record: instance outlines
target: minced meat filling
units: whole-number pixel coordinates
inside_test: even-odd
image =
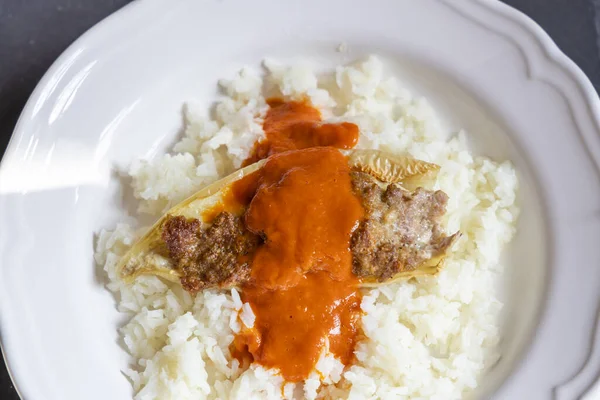
[[[414,270],[425,261],[442,253],[452,242],[452,238],[445,235],[440,226],[440,221],[445,213],[448,197],[444,192],[417,188],[413,193],[396,184],[389,184],[384,190],[371,175],[361,172],[352,172],[352,180],[355,193],[361,197],[365,213],[365,217],[353,234],[351,240],[351,248],[353,255],[353,274],[363,278],[368,277],[382,282],[400,272]]]
[[[371,175],[361,172],[352,172],[353,191],[361,198],[365,216],[351,237],[351,249],[353,257],[353,273],[360,278],[370,278],[381,282],[389,279],[399,272],[415,270],[423,262],[443,253],[452,242],[452,237],[445,236],[439,223],[444,214],[448,197],[444,192],[417,188],[413,193],[396,184],[390,184],[383,189]],[[249,280],[252,254],[263,241],[261,237],[250,232],[244,225],[243,218],[227,212],[220,212],[207,229],[202,229],[200,221],[179,216],[168,216],[163,226],[162,237],[171,258],[180,272],[182,287],[193,293],[206,288],[238,286]]]
[[[241,217],[237,217],[227,212],[222,212],[214,218],[211,226],[203,231],[200,221],[196,219],[188,219],[182,216],[168,216],[164,224],[162,232],[162,238],[168,250],[170,258],[176,263],[177,268],[181,273],[181,283],[185,290],[193,293],[206,288],[235,286],[248,280],[250,276],[250,256],[261,242],[260,237],[248,231],[245,227]]]

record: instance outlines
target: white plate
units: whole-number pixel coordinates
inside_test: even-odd
[[[128,203],[113,167],[127,165],[133,158],[166,150],[181,127],[181,103],[192,98],[209,103],[216,93],[216,80],[230,75],[244,64],[256,64],[265,56],[318,59],[325,67],[375,52],[386,58],[391,72],[398,75],[418,93],[429,96],[451,130],[462,127],[475,134],[474,141],[480,152],[497,159],[512,159],[520,172],[522,217],[510,258],[502,359],[483,382],[480,398],[548,400],[555,390],[558,399],[572,399],[589,390],[600,368],[600,347],[592,347],[596,315],[600,299],[600,102],[589,81],[532,21],[500,2],[479,0],[284,1],[149,0],[136,2],[103,21],[71,46],[50,69],[32,95],[20,119],[0,169],[0,330],[4,353],[17,387],[26,400],[131,399],[131,385],[119,371],[128,357],[119,345],[117,329],[121,317],[92,260],[94,232],[124,219]],[[348,45],[348,54],[334,51],[342,41]]]

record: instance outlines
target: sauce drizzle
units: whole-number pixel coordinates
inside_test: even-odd
[[[267,367],[278,367],[286,380],[294,382],[307,378],[313,369],[327,340],[331,352],[344,363],[351,362],[358,329],[361,296],[357,289],[359,280],[352,273],[352,256],[349,249],[351,235],[364,213],[360,201],[353,193],[347,159],[338,150],[325,147],[285,153],[271,157],[257,175],[250,175],[247,180],[258,179],[258,187],[245,216],[246,225],[250,230],[267,238],[265,244],[256,251],[252,263],[251,282],[242,288],[242,298],[251,305],[256,317],[254,328],[238,336],[234,344],[240,350],[245,347],[255,361]]]
[[[257,250],[252,259],[251,281],[242,287],[242,299],[250,304],[256,317],[254,327],[236,335],[231,352],[240,360],[247,357],[263,366],[278,368],[286,381],[295,382],[308,378],[325,347],[345,364],[351,362],[359,328],[361,294],[358,289],[359,280],[352,272],[352,256],[350,250],[350,237],[363,215],[362,205],[353,192],[347,158],[334,148],[350,149],[358,142],[358,127],[350,123],[333,124],[322,123],[320,111],[305,102],[269,99],[270,108],[263,123],[266,139],[256,144],[252,154],[245,165],[270,157],[260,170],[236,182],[231,189],[228,202],[248,205],[245,217],[246,227],[266,240]]]
[[[277,98],[266,100],[270,108],[262,125],[267,139],[256,143],[251,155],[242,165],[246,166],[277,153],[314,147],[328,146],[343,149],[353,148],[358,143],[359,131],[358,126],[352,123],[345,122],[341,123],[323,123],[321,114],[319,110],[311,106],[308,102],[292,101],[287,102]]]

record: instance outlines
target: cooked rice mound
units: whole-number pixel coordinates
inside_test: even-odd
[[[264,97],[275,95],[290,99],[310,99],[329,121],[349,121],[357,124],[361,131],[358,147],[404,153],[442,166],[433,187],[450,195],[444,224],[447,232],[463,232],[439,275],[364,291],[362,327],[365,336],[356,347],[356,363],[346,367],[324,350],[312,376],[301,384],[285,383],[276,371],[253,365],[245,368],[230,356],[229,345],[243,324],[251,328],[255,317],[236,291],[202,291],[194,298],[178,286],[152,276],[141,276],[130,286],[120,281],[115,270],[118,260],[144,230],[121,224],[113,231],[101,231],[97,242],[96,259],[110,277],[108,288],[116,294],[119,310],[130,318],[120,332],[131,356],[131,364],[122,368],[133,384],[136,400],[234,399],[325,398],[337,399],[410,398],[449,400],[461,398],[476,387],[483,373],[498,360],[499,315],[502,305],[495,295],[502,270],[499,254],[513,236],[518,212],[515,201],[518,183],[514,167],[508,162],[499,163],[470,154],[465,133],[450,134],[443,130],[427,100],[413,96],[395,79],[385,75],[383,63],[376,57],[348,66],[340,66],[328,74],[317,74],[309,64],[287,65],[265,60],[266,76],[246,68],[231,80],[219,82],[227,94],[218,101],[213,119],[208,118],[206,109],[187,104],[185,135],[171,152],[155,159],[134,161],[130,173],[140,212],[157,216],[195,191],[239,168],[255,141],[263,137],[262,120],[268,108]]]

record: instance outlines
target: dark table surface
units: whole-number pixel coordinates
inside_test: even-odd
[[[67,46],[87,29],[103,18],[132,0],[0,0],[0,156],[3,154],[21,110],[38,81],[50,65]],[[600,0],[503,0],[507,3],[526,13],[541,25],[568,56],[576,62],[592,81],[596,89],[600,92]],[[19,400],[3,365],[0,361],[0,400]]]

